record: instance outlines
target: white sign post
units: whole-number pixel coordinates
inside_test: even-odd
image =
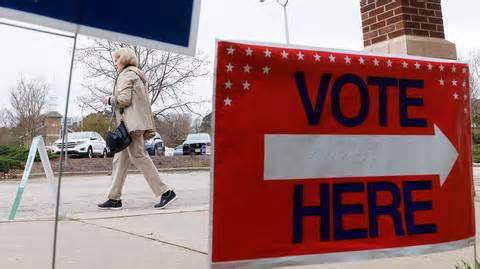
[[[53,171],[50,164],[44,141],[42,136],[36,136],[32,141],[28,157],[25,166],[21,182],[20,182],[8,219],[10,220],[14,220],[24,192],[25,188],[27,184],[37,151],[39,152],[40,157],[44,170],[47,180],[48,184],[54,203],[56,202],[56,192],[58,181],[54,176]],[[60,211],[60,217],[65,217],[66,213],[62,208]]]

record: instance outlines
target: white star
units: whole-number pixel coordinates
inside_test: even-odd
[[[226,64],[227,72],[233,72],[233,69],[234,67],[230,62],[227,66]]]
[[[362,57],[361,57],[358,59],[360,64],[363,65],[365,64],[365,59]]]
[[[252,56],[253,54],[253,50],[249,47],[244,51],[246,52],[246,56]]]
[[[387,62],[387,67],[392,67],[393,63],[389,58]]]
[[[227,52],[229,55],[233,55],[235,51],[235,47],[234,49],[231,45],[228,49],[227,47]]]
[[[454,78],[454,80],[452,80],[452,86],[457,86],[457,82]]]
[[[403,60],[402,65],[404,69],[408,68],[408,64],[405,60],[404,62]]]
[[[271,51],[267,48],[264,52],[266,58],[271,58]]]
[[[316,54],[314,55],[315,61],[320,61],[321,57],[320,55]]]
[[[439,80],[440,85],[443,86],[445,85],[445,81],[443,79],[443,78]]]
[[[248,81],[245,81],[243,84],[244,91],[245,90],[249,90],[251,85]]]
[[[304,54],[301,53],[303,52],[298,52],[297,56],[298,58],[298,60],[304,60]]]
[[[350,64],[351,62],[351,58],[348,56],[347,55],[344,59],[346,64]]]
[[[462,73],[467,73],[467,68],[465,67],[462,68]]]
[[[269,73],[271,69],[270,67],[266,66],[262,68],[263,70],[263,74],[269,74]]]
[[[246,64],[243,68],[245,73],[250,73],[250,72],[252,68],[252,67],[247,64],[247,66]]]
[[[465,93],[463,97],[464,97],[464,100],[467,100],[468,98],[468,97]]]
[[[283,52],[281,54],[283,59],[288,59],[288,55],[289,53],[285,51],[281,51]]]
[[[455,92],[453,95],[453,96],[456,101],[459,97],[459,95]]]
[[[417,61],[415,64],[415,68],[418,69],[420,69],[421,65],[421,63],[420,65]]]
[[[379,66],[380,61],[379,60],[375,58],[373,62],[374,64],[374,66]]]
[[[457,69],[455,65],[453,65],[451,69],[452,73],[455,73]]]
[[[468,114],[468,109],[466,107],[464,110],[465,114]]]
[[[443,72],[445,68],[443,65],[440,65],[439,68],[441,72]]]
[[[233,84],[229,79],[228,81],[223,84],[225,84],[225,88],[227,89],[231,89]]]
[[[336,57],[331,54],[330,55],[328,58],[330,59],[330,62],[335,62]]]
[[[467,84],[468,83],[464,80],[462,83],[462,85],[465,89],[467,85]]]
[[[433,70],[433,66],[430,62],[428,65],[428,70],[431,70],[429,71]]]
[[[228,96],[225,100],[224,98],[224,105],[227,106],[231,106],[232,104],[232,98],[231,100]]]

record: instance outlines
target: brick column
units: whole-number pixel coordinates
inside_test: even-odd
[[[434,57],[441,58],[456,59],[457,57],[455,44],[445,40],[441,0],[360,0],[361,5],[364,45],[366,50],[396,54],[403,54]]]

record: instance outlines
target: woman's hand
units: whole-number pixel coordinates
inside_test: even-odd
[[[101,98],[102,104],[103,102],[106,106],[109,102],[110,96],[105,96]]]

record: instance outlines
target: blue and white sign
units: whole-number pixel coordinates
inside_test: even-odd
[[[134,44],[191,55],[195,54],[200,5],[200,0],[139,0],[133,1],[123,0],[5,0],[0,0],[0,17],[27,22],[66,31]]]

